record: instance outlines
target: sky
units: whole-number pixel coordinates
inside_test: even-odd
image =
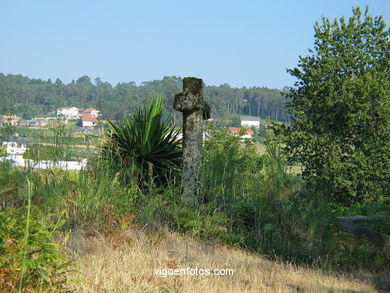
[[[369,5],[372,16],[382,15],[389,25],[390,0],[329,0],[325,1],[305,0],[271,0],[267,1],[255,0],[154,0],[123,1],[119,0],[100,1],[96,0],[0,0],[0,73],[22,74],[29,77],[54,80],[58,78],[67,83],[86,74],[93,80],[97,77],[112,84],[133,81],[139,84],[144,81],[161,79],[165,76],[194,76],[203,79],[206,85],[219,85],[227,83],[234,87],[255,86],[281,89],[285,86],[293,86],[295,81],[285,70],[296,66],[300,56],[308,55],[308,49],[314,47],[314,23],[324,16],[331,18],[352,16],[352,7]]]

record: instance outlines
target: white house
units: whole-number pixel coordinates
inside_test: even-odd
[[[56,113],[57,115],[67,117],[79,117],[79,109],[75,107],[59,107],[61,108],[57,108]]]
[[[253,127],[258,128],[260,127],[260,118],[255,116],[241,116],[240,121],[241,119],[241,127],[245,127],[249,128]]]
[[[84,114],[84,113],[82,114],[81,125],[83,127],[93,127],[97,125],[98,124],[98,120],[97,119],[94,115],[90,114]]]

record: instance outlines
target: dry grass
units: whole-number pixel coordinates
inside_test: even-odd
[[[68,278],[83,280],[79,282],[69,281],[70,286],[78,292],[232,292],[376,292],[373,287],[360,281],[346,278],[342,276],[328,275],[312,270],[266,260],[262,257],[216,245],[202,243],[167,232],[144,232],[135,230],[126,232],[111,231],[104,236],[94,233],[74,235],[71,239],[70,245],[77,253],[77,262],[79,273],[72,273]],[[161,277],[155,275],[154,270],[160,268],[189,268],[226,268],[234,270],[234,276],[175,276]]]

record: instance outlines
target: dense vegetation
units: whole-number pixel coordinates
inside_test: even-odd
[[[288,106],[293,115],[293,122],[288,126],[283,128],[281,132],[285,137],[286,148],[291,160],[304,166],[303,177],[325,195],[329,200],[339,204],[349,205],[356,202],[381,201],[390,194],[390,75],[389,67],[390,61],[389,53],[390,43],[389,30],[382,18],[369,16],[367,11],[363,17],[359,8],[355,8],[353,16],[347,21],[343,18],[332,22],[324,17],[322,24],[315,25],[315,47],[309,56],[300,58],[297,68],[288,71],[298,79],[296,88],[291,90],[288,95],[291,100]]]
[[[182,79],[178,77],[165,77],[161,80],[145,82],[138,86],[133,82],[119,83],[115,86],[96,78],[93,83],[88,76],[83,76],[66,85],[58,79],[54,82],[50,80],[32,79],[20,75],[0,74],[0,114],[17,114],[27,118],[54,112],[57,107],[64,106],[73,106],[81,108],[94,107],[101,111],[102,119],[121,120],[147,102],[153,96],[163,96],[166,114],[171,114],[174,120],[180,119],[181,115],[172,109],[174,95],[182,91]],[[227,83],[220,86],[206,86],[204,94],[211,107],[213,118],[232,119],[238,114],[253,115],[274,120],[287,121],[290,116],[284,112],[285,101],[279,90],[255,87],[249,88],[231,88]]]
[[[380,202],[366,206],[355,206],[351,208],[332,208],[321,194],[311,195],[308,201],[300,177],[286,172],[286,159],[282,154],[280,145],[275,141],[269,140],[267,154],[259,155],[251,142],[242,145],[239,137],[230,136],[227,132],[210,129],[212,138],[206,142],[201,183],[201,202],[199,206],[190,208],[182,204],[180,185],[173,183],[163,187],[158,186],[157,180],[143,188],[135,181],[124,184],[111,168],[94,168],[79,172],[52,170],[35,171],[30,169],[21,170],[0,162],[0,219],[0,250],[3,254],[0,259],[0,272],[3,278],[0,286],[11,291],[21,286],[31,289],[65,291],[66,273],[73,268],[66,260],[74,257],[67,240],[71,233],[87,233],[91,235],[120,235],[131,227],[148,227],[150,241],[159,241],[160,229],[167,226],[173,231],[193,236],[198,239],[226,244],[251,250],[271,258],[284,259],[299,264],[313,265],[325,269],[360,270],[385,272],[389,264],[390,252],[388,245],[375,243],[366,238],[356,239],[337,224],[336,216],[361,214],[372,215],[386,215],[386,207]],[[376,229],[389,235],[390,227],[378,222]],[[104,161],[97,161],[97,165],[107,166]],[[126,241],[122,240],[113,249],[119,245],[126,245]]]

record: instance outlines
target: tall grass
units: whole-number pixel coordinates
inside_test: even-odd
[[[29,180],[27,180],[28,187],[27,198],[27,208],[26,225],[24,239],[21,249],[22,253],[21,268],[19,286],[19,291],[20,293],[23,287],[23,281],[26,270],[27,269],[26,262],[27,253],[29,236],[30,236],[30,230],[29,232],[30,226],[30,221],[31,201],[31,184]]]
[[[238,199],[248,198],[256,194],[259,189],[262,185],[263,177],[260,172],[262,168],[262,157],[256,153],[256,149],[253,144],[248,141],[242,144],[240,138],[229,135],[226,131],[218,131],[209,129],[213,139],[205,141],[205,148],[203,164],[201,172],[201,187],[200,194],[204,203],[215,201],[222,210],[226,208]]]
[[[32,203],[32,184],[27,180],[28,191],[26,195],[26,205],[18,207],[9,207],[5,210],[0,210],[0,288],[2,292],[59,291],[65,291],[66,273],[70,268],[70,263],[64,258],[62,250],[54,240],[53,235],[58,232],[58,223],[51,223],[50,216],[43,213],[35,206]]]

